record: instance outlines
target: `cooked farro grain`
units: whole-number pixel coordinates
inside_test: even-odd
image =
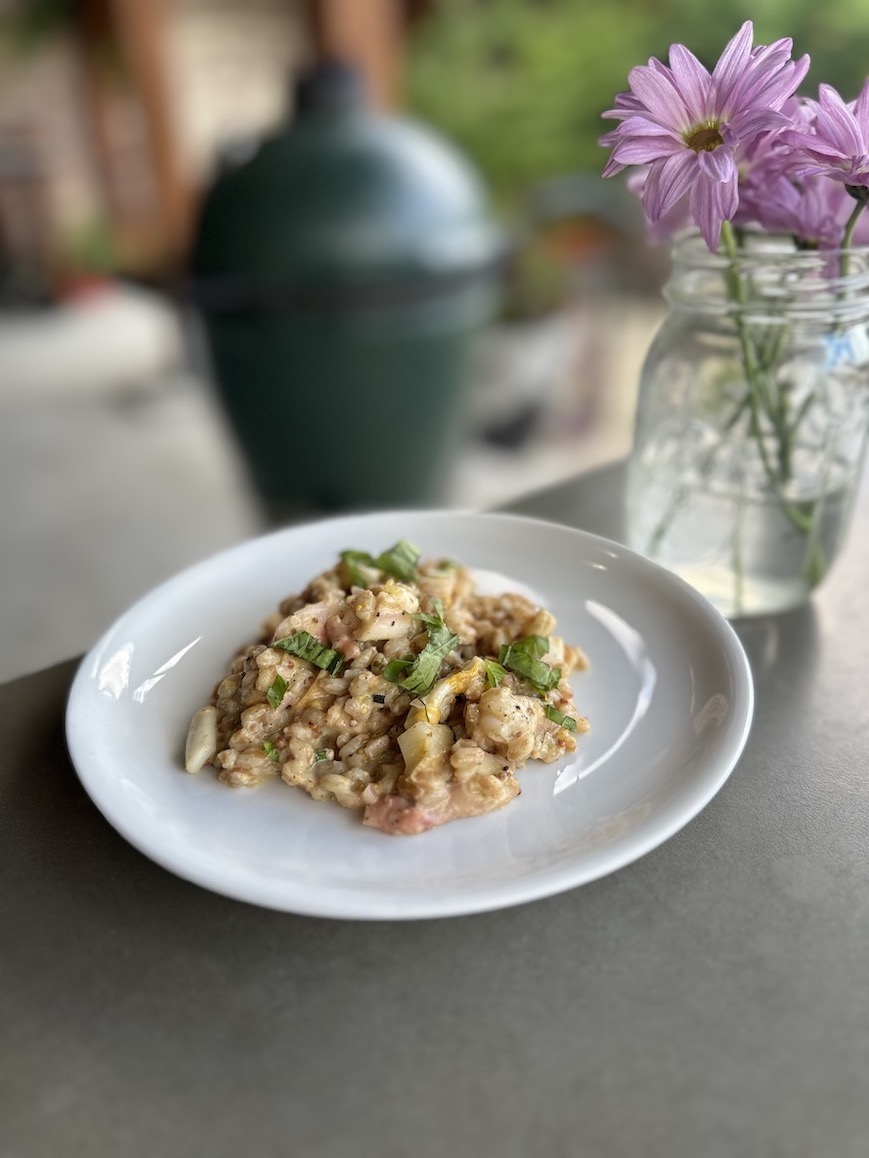
[[[589,729],[587,721],[576,714],[569,674],[588,665],[582,652],[554,635],[555,617],[520,594],[477,595],[471,571],[445,559],[419,563],[419,551],[403,541],[377,558],[358,552],[345,552],[336,566],[313,579],[302,593],[285,599],[264,625],[261,638],[236,655],[208,703],[194,715],[188,735],[186,767],[190,773],[212,764],[224,784],[249,787],[278,776],[316,799],[363,810],[363,823],[390,833],[414,834],[456,818],[479,815],[505,805],[520,792],[515,772],[530,759],[552,762],[576,748],[576,735]]]

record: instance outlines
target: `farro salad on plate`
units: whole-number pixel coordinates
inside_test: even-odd
[[[583,652],[555,635],[556,617],[519,592],[481,593],[471,570],[451,558],[422,559],[419,547],[404,539],[376,555],[356,549],[343,549],[332,567],[311,579],[302,591],[285,599],[263,626],[259,639],[238,652],[207,703],[193,715],[186,740],[185,767],[192,774],[211,764],[227,786],[250,788],[277,777],[318,800],[361,811],[363,824],[390,834],[414,835],[456,819],[479,816],[506,805],[521,792],[516,773],[531,759],[551,763],[576,750],[578,736],[590,726],[575,708],[569,675],[588,666]]]

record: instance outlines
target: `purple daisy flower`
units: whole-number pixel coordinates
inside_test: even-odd
[[[843,242],[849,199],[842,185],[829,181],[826,177],[806,176],[795,181],[783,175],[778,175],[762,185],[748,185],[740,191],[740,206],[733,223],[743,226],[759,226],[765,233],[788,235],[801,247],[825,250],[838,249]]]
[[[794,149],[788,140],[791,130],[775,130],[756,137],[737,157],[739,173],[739,204],[733,219],[735,226],[759,228],[766,233],[791,235],[798,246],[825,249],[838,249],[843,239],[849,199],[842,184],[817,175],[807,175],[795,161]],[[792,129],[812,135],[815,124],[814,102],[791,99],[782,110],[791,120]]]
[[[851,104],[846,103],[836,90],[823,83],[819,88],[819,101],[810,103],[814,113],[814,123],[809,131],[794,129],[783,134],[786,141],[797,153],[796,171],[802,174],[822,175],[833,179],[856,191],[858,199],[869,194],[869,81],[867,81],[856,101]]]
[[[711,251],[717,251],[722,223],[733,218],[738,208],[737,150],[761,134],[790,123],[780,111],[799,85],[809,66],[808,56],[793,62],[791,39],[782,39],[769,46],[752,47],[753,25],[748,20],[730,41],[711,74],[688,49],[679,44],[671,46],[668,67],[654,58],[629,73],[630,91],[616,98],[615,107],[603,115],[621,122],[601,140],[613,149],[603,175],[609,178],[631,164],[648,166],[642,194],[644,207],[651,222],[658,222],[687,193],[690,213]]]

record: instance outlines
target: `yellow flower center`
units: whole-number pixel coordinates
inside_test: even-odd
[[[713,125],[702,125],[694,128],[684,135],[685,144],[691,149],[697,152],[702,151],[711,152],[725,143],[717,127]]]

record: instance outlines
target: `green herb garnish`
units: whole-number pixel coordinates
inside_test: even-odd
[[[417,656],[391,661],[384,670],[383,675],[389,681],[416,695],[422,695],[429,690],[437,678],[443,659],[461,642],[459,637],[450,631],[443,617],[443,606],[440,600],[433,600],[435,614],[418,613],[417,617],[424,623],[428,632],[427,641],[423,649]]]
[[[383,677],[389,682],[398,684],[402,676],[414,663],[414,657],[410,656],[390,661],[383,670]]]
[[[552,705],[547,703],[544,707],[544,713],[547,718],[571,732],[575,732],[577,728],[577,723],[574,718],[566,715]]]
[[[406,540],[401,540],[375,558],[367,552],[355,550],[345,550],[340,553],[340,557],[347,567],[353,585],[368,588],[368,581],[361,567],[375,568],[401,581],[412,582],[417,578],[417,566],[420,555],[420,549]]]
[[[346,566],[350,577],[351,585],[364,588],[368,588],[368,580],[365,574],[360,568],[364,566],[375,567],[374,558],[366,552],[351,550],[345,550],[340,553],[340,558]]]
[[[319,668],[333,675],[339,670],[344,661],[344,657],[339,652],[322,645],[311,635],[304,630],[293,635],[275,641],[270,645],[310,662]]]
[[[535,635],[518,638],[512,645],[517,651],[531,656],[536,659],[540,659],[549,651],[549,642],[548,638]]]
[[[535,636],[527,636],[501,647],[498,657],[500,664],[524,678],[542,695],[557,685],[561,678],[561,669],[551,667],[539,658],[549,650],[549,642],[545,637]]]
[[[288,687],[287,681],[278,673],[267,692],[267,699],[270,706],[274,709],[278,709],[282,702]]]
[[[435,598],[431,601],[434,608],[434,613],[432,614],[421,612],[414,613],[413,618],[420,620],[426,627],[430,633],[446,628],[443,603],[439,598]]]
[[[497,688],[500,684],[507,674],[506,669],[499,663],[490,659],[484,659],[484,663],[487,682],[490,687]]]
[[[268,741],[264,741],[262,745],[265,753],[270,760],[274,762],[280,762],[280,755],[279,751],[275,745]]]
[[[421,553],[419,548],[405,540],[401,540],[388,550],[382,553],[375,561],[375,565],[395,578],[407,582],[412,582],[417,576],[417,564]]]
[[[330,757],[328,749],[322,748],[324,749],[318,749],[315,754],[315,762],[321,762],[329,760]]]

